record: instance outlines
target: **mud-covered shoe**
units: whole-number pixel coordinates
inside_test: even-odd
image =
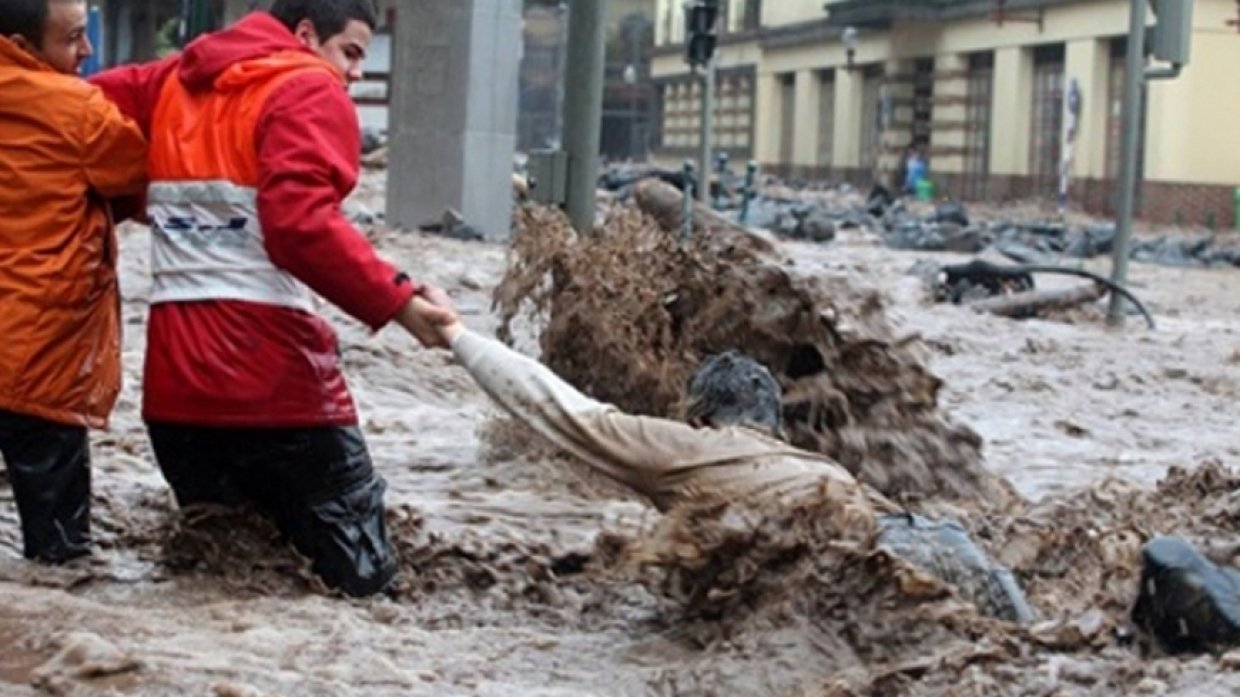
[[[893,554],[926,571],[953,587],[961,597],[971,601],[985,614],[1021,624],[1032,623],[1034,615],[1017,581],[1009,570],[991,559],[972,541],[962,526],[951,520],[933,521],[916,514],[880,515],[879,522],[882,529],[877,544]]]
[[[1198,552],[1190,542],[1178,537],[1156,537],[1143,548],[1143,565],[1139,595],[1133,610],[1133,622],[1154,637],[1165,650],[1175,652],[1221,651],[1240,644],[1240,571],[1214,564]]]

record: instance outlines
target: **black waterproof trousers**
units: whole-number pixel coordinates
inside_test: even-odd
[[[91,479],[87,428],[64,425],[29,416],[0,411],[0,450],[14,494],[22,528],[23,553],[26,558],[49,563],[59,563],[90,553],[90,499]]]
[[[362,434],[357,427],[263,429],[213,428],[148,422],[147,426],[157,460],[181,507],[205,503],[230,505],[251,502],[272,519],[300,552],[313,561],[313,569],[327,584],[353,596],[366,596],[382,590],[396,573],[396,557],[387,537],[383,496],[386,483],[375,474]]]

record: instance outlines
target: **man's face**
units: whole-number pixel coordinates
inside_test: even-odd
[[[340,70],[350,83],[361,80],[363,72],[362,67],[372,40],[372,31],[366,23],[358,20],[350,20],[342,31],[324,41],[320,41],[312,23],[304,19],[297,27],[294,33],[302,42]]]
[[[85,2],[81,0],[50,0],[48,7],[49,14],[44,29],[40,47],[27,42],[21,42],[23,48],[42,60],[58,72],[75,75],[83,62],[92,55],[93,50],[86,33],[87,9]]]

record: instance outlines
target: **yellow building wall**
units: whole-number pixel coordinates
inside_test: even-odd
[[[824,9],[824,0],[764,0],[762,8],[762,22],[765,27],[771,27],[798,23],[813,20],[821,20],[827,18]]]
[[[684,14],[681,8],[684,4],[675,0],[657,0],[655,19],[655,40],[656,46],[684,42]]]
[[[1030,130],[1032,114],[1033,57],[1031,51],[1019,46],[1010,46],[995,50],[991,119],[990,173],[1002,175],[1025,175],[1029,173]]]
[[[811,70],[802,70],[795,74],[795,109],[793,149],[793,165],[811,167],[818,165],[817,159],[819,142],[819,113],[821,82],[818,72]]]
[[[1128,33],[1128,0],[1087,0],[1046,9],[1041,29],[1034,23],[1010,22],[998,27],[990,18],[977,17],[939,25],[920,23],[897,26],[888,31],[861,30],[855,60],[858,66],[936,56],[936,71],[960,69],[962,57],[974,51],[995,51],[990,163],[990,174],[1028,175],[1032,92],[1032,49],[1038,45],[1065,44],[1065,82],[1078,81],[1084,99],[1073,165],[1076,177],[1101,178],[1106,176],[1108,115],[1112,107],[1109,92],[1110,40]],[[1224,23],[1236,17],[1235,0],[1195,0],[1192,61],[1177,80],[1150,83],[1144,178],[1153,181],[1240,185],[1240,55],[1240,33]],[[815,83],[807,80],[817,71],[840,68],[846,63],[845,49],[837,43],[765,49],[755,42],[741,47],[723,46],[721,64],[757,66],[758,90],[755,120],[755,158],[769,164],[813,164],[818,119],[813,112]],[[861,74],[837,69],[834,129],[834,166],[855,166],[861,129]],[[797,76],[794,163],[779,163],[780,124],[779,77],[790,74]],[[823,0],[767,0],[762,6],[765,27],[824,18]],[[680,55],[658,57],[653,68],[656,75],[682,74],[687,70]],[[942,171],[957,171],[962,164],[953,159]],[[679,0],[660,0],[660,4],[673,3],[679,8]],[[945,112],[936,109],[934,120],[940,120]]]
[[[845,167],[851,168],[859,166],[861,159],[861,143],[864,77],[862,71],[847,71],[841,70],[836,72],[836,95],[835,99],[836,109],[833,138],[834,142],[832,167]]]
[[[932,121],[936,124],[952,124],[951,128],[936,128],[932,135],[932,144],[935,149],[948,148],[957,151],[949,155],[937,154],[933,156],[935,171],[957,173],[965,171],[963,149],[966,145],[966,134],[963,126],[968,116],[967,107],[962,101],[968,97],[968,59],[963,53],[937,56],[935,66],[936,76],[933,92],[935,98],[950,98],[952,102],[934,105]]]
[[[1108,118],[1111,108],[1109,87],[1111,40],[1090,37],[1070,41],[1066,46],[1065,75],[1065,86],[1075,80],[1079,86],[1082,99],[1072,170],[1073,177],[1106,178]]]
[[[1240,32],[1223,24],[1229,19],[1236,19],[1236,4],[1227,0],[1197,0],[1194,19],[1195,29],[1189,64],[1177,80],[1151,82],[1149,88],[1148,138],[1146,150],[1146,178],[1157,180],[1240,185],[1240,72]]]

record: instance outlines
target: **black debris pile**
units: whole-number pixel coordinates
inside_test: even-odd
[[[784,239],[824,243],[832,242],[840,231],[855,230],[870,232],[892,249],[975,254],[991,249],[1020,264],[1054,264],[1065,258],[1086,259],[1112,254],[1117,233],[1115,223],[1107,222],[1073,226],[1057,221],[982,220],[971,214],[966,204],[950,200],[938,203],[929,214],[877,184],[864,197],[847,185],[804,187],[769,176],[762,177],[747,197],[745,180],[725,168],[711,174],[711,207],[730,220],[750,228],[767,230]],[[1138,262],[1191,267],[1240,266],[1240,235],[1225,233],[1174,234],[1134,240],[1130,257]],[[604,169],[598,185],[622,202],[630,199],[638,182],[651,177],[685,190],[684,172],[642,164],[617,164]]]

